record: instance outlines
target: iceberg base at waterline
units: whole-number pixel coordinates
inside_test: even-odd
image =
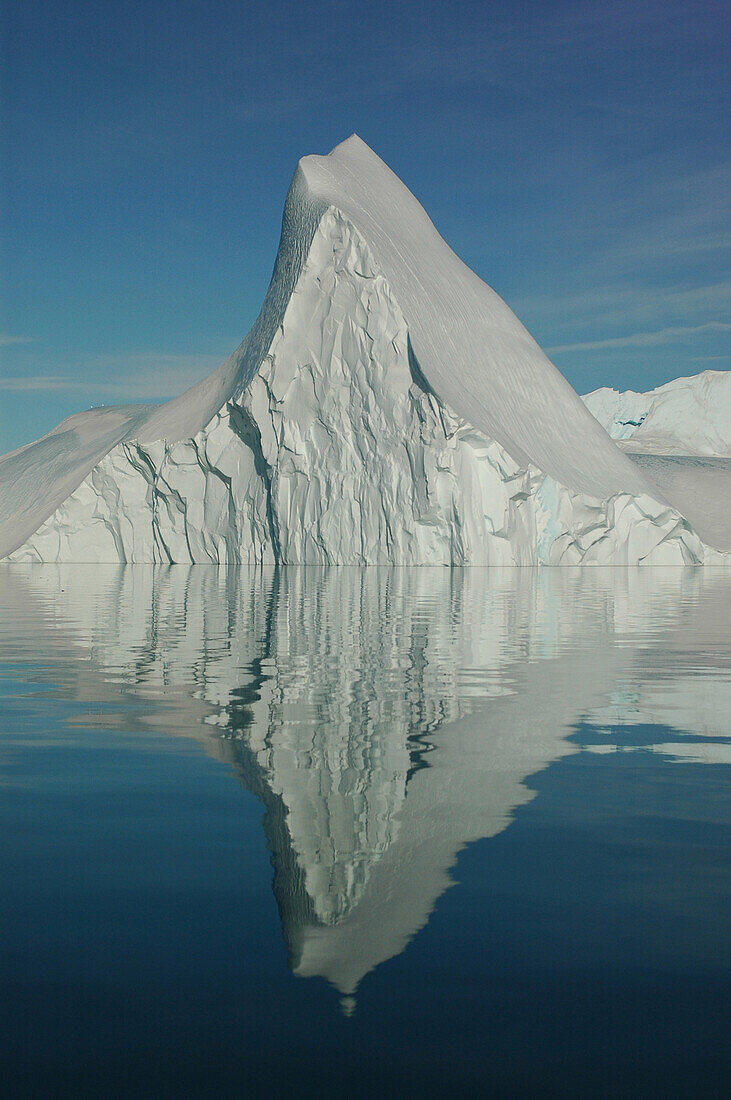
[[[167,405],[96,409],[71,418],[49,435],[0,459],[0,554],[21,562],[475,565],[681,565],[722,562],[731,543],[726,520],[705,523],[707,508],[686,516],[667,477],[663,484],[612,440],[501,299],[450,252],[413,196],[360,140],[352,137],[327,157],[304,157],[290,187],[274,274],[260,316],[240,348],[209,377]]]

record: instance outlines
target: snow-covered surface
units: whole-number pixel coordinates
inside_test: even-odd
[[[335,148],[329,156],[304,157],[300,166],[310,194],[342,211],[368,243],[378,268],[384,273],[407,320],[416,357],[435,394],[486,436],[499,442],[519,465],[533,464],[569,488],[603,499],[619,492],[642,493],[648,485],[583,414],[580,399],[501,298],[453,253],[409,190],[359,138],[354,137]]]
[[[327,156],[302,159],[288,192],[279,252],[262,312],[240,348],[207,378],[167,405],[94,410],[66,422],[45,438],[0,460],[0,553],[21,561],[242,562],[452,564],[685,564],[716,560],[666,492],[615,445],[501,299],[451,252],[409,191],[359,139],[354,136]]]
[[[731,459],[651,454],[636,454],[632,458],[683,514],[696,532],[707,544],[727,553],[731,551]]]
[[[679,378],[646,393],[602,388],[584,396],[583,401],[602,426],[684,516],[704,541],[720,550],[731,551],[731,372],[709,371],[691,377]]]
[[[76,414],[66,419],[50,433],[36,441],[0,457],[0,558],[24,542],[73,492],[96,465],[122,440],[136,433],[144,422],[152,406],[132,405],[124,407],[103,407]]]
[[[588,408],[613,439],[619,440],[626,452],[654,454],[696,455],[731,459],[731,372],[709,370],[692,377],[679,378],[646,393],[601,388],[585,395],[583,399]]]

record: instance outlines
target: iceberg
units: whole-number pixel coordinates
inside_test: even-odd
[[[731,372],[707,370],[695,376],[678,378],[646,393],[638,393],[630,390],[621,392],[608,388],[597,389],[582,398],[595,417],[626,453],[668,454],[731,459]]]
[[[707,370],[695,376],[679,378],[646,393],[620,392],[607,388],[598,389],[582,398],[590,411],[618,444],[678,508],[703,540],[719,550],[731,552],[731,372]]]
[[[356,135],[325,156],[306,156],[298,165],[287,195],[280,244],[269,289],[255,325],[236,351],[212,374],[166,405],[93,409],[68,419],[47,436],[0,458],[0,556],[24,562],[88,562],[400,565],[696,564],[722,561],[731,544],[714,498],[687,514],[688,488],[623,452],[498,295],[453,254],[410,191]]]

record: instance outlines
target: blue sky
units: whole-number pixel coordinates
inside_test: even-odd
[[[5,8],[3,32],[2,271],[0,338],[0,452],[39,436],[70,413],[93,404],[162,399],[181,391],[219,363],[238,344],[257,314],[271,273],[288,182],[300,155],[325,151],[356,130],[413,190],[453,249],[504,297],[573,385],[582,393],[602,384],[643,390],[680,375],[729,367],[729,312],[728,9],[722,2],[435,2],[246,2],[25,0]]]

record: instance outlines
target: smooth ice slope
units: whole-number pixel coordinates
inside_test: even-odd
[[[585,415],[578,397],[508,307],[444,242],[419,203],[403,184],[356,135],[325,156],[305,157],[300,165],[309,193],[343,212],[369,244],[375,264],[383,272],[407,320],[413,348],[422,371],[436,395],[487,437],[498,441],[520,465],[533,464],[568,487],[603,499],[620,491],[638,493],[648,490],[647,482],[607,444],[607,439]]]
[[[69,417],[47,435],[36,441],[0,457],[0,558],[22,544],[77,488],[90,471],[123,440],[135,434],[144,424],[151,406],[133,405],[92,409]]]
[[[704,541],[724,552],[731,551],[731,372],[706,371],[696,376],[677,379],[646,393],[600,389],[583,397],[587,406],[600,423],[682,513]]]
[[[354,136],[327,156],[301,160],[287,196],[279,254],[261,314],[241,346],[221,367],[185,394],[163,406],[96,410],[66,422],[51,435],[0,460],[0,555],[35,561],[206,561],[435,564],[686,563],[706,560],[709,553],[662,489],[615,445],[504,303],[450,251],[414,197],[364,144]]]

